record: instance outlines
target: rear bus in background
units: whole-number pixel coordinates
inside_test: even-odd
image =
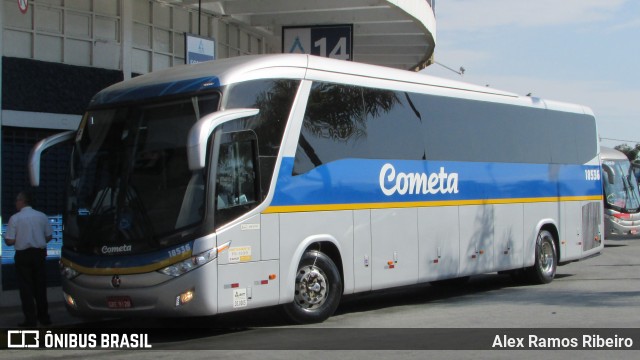
[[[601,147],[601,159],[603,180],[604,204],[604,216],[605,238],[628,237],[634,237],[640,235],[640,195],[635,175],[630,162],[625,154],[617,150],[605,147]]]
[[[143,76],[111,86],[95,96],[77,131],[47,139],[34,148],[30,161],[33,182],[37,184],[40,154],[45,148],[67,140],[73,144],[64,227],[64,244],[62,252],[63,292],[70,312],[84,316],[199,316],[278,305],[297,323],[322,321],[333,314],[343,295],[493,272],[524,272],[536,283],[552,282],[557,266],[599,253],[602,249],[602,188],[595,117],[587,107],[541,100],[411,72],[303,55],[269,55],[240,57],[178,67]]]

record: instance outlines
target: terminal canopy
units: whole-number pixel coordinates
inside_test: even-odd
[[[353,25],[353,52],[351,58],[355,61],[403,69],[419,69],[428,65],[434,51],[436,35],[436,25],[433,7],[434,0],[294,0],[272,0],[268,1],[256,0],[229,0],[225,1],[207,0],[166,0],[167,3],[185,6],[216,14],[254,29],[265,36],[266,53],[280,53],[283,47],[282,28],[287,27],[330,25]]]

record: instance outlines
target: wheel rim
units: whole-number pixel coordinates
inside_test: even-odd
[[[328,285],[327,277],[321,269],[317,267],[309,265],[299,269],[296,280],[295,303],[301,308],[307,311],[311,311],[320,308],[325,302],[327,298],[329,283]]]
[[[539,263],[539,267],[542,273],[546,276],[552,276],[554,272],[555,264],[555,255],[552,242],[547,238],[543,238],[540,245],[540,250],[539,255],[540,259]]]

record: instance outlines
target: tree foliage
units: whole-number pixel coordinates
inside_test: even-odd
[[[367,136],[367,118],[379,116],[390,111],[399,101],[394,92],[364,90],[358,87],[319,83],[311,92],[304,124],[306,130],[317,137],[331,139],[344,142],[354,139]]]
[[[640,153],[640,143],[637,143],[634,148],[625,143],[625,144],[618,145],[614,147],[617,150],[625,154],[629,160],[633,162],[635,160],[640,160],[638,156]]]

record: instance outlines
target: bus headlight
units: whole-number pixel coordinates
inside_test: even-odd
[[[201,266],[217,258],[218,248],[214,248],[182,261],[171,265],[159,270],[158,271],[166,275],[176,277],[180,276]]]
[[[81,274],[69,266],[68,266],[61,262],[60,263],[59,262],[60,270],[61,275],[70,280]]]

